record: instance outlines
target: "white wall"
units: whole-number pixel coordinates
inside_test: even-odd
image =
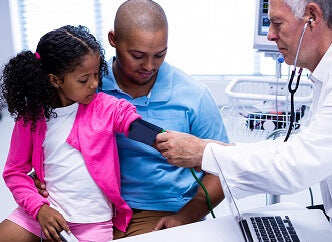
[[[1,35],[0,40],[1,45],[0,52],[0,64],[3,65],[9,58],[10,57],[14,55],[14,43],[13,39],[12,30],[11,18],[9,8],[9,1],[11,0],[1,0],[0,3],[0,31]]]
[[[7,187],[4,182],[2,176],[2,174],[5,162],[7,157],[10,141],[11,134],[14,123],[13,119],[8,115],[7,111],[3,112],[3,116],[0,122],[0,132],[1,136],[0,141],[0,175],[1,173],[0,182],[0,222],[7,217],[16,206],[16,203],[12,196],[12,195]]]
[[[12,30],[11,18],[9,8],[10,7],[9,2],[11,0],[0,0],[0,41],[1,45],[0,52],[0,60],[1,72],[4,64],[15,54],[14,48]],[[13,120],[9,116],[7,112],[2,111],[3,117],[0,123],[0,174],[2,174],[8,151],[9,147],[10,137],[13,125]],[[11,194],[3,181],[2,177],[0,177],[0,221],[7,217],[10,212],[12,211],[16,204]]]

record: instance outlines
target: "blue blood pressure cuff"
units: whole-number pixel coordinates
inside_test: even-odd
[[[129,131],[128,138],[144,143],[151,146],[154,144],[157,134],[158,134],[164,131],[163,129],[153,124],[148,122],[141,119],[136,119],[135,121],[131,123]]]

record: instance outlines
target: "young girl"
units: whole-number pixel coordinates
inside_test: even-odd
[[[132,212],[120,195],[120,182],[119,165],[115,132],[128,134],[130,124],[140,117],[131,104],[102,93],[96,94],[96,89],[107,69],[102,48],[85,27],[64,26],[48,33],[40,39],[35,53],[28,51],[21,52],[5,66],[2,77],[2,94],[7,103],[9,112],[14,115],[16,123],[12,135],[11,144],[3,175],[6,183],[19,206],[9,217],[0,224],[1,241],[38,241],[42,230],[44,238],[60,241],[59,232],[63,230],[70,232],[80,241],[112,241],[112,225],[124,232],[131,218]],[[40,180],[45,182],[49,193],[48,200],[39,195],[32,179],[26,174],[33,169]]]

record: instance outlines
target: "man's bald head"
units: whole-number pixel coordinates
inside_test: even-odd
[[[162,30],[166,30],[167,32],[168,26],[167,19],[165,14],[163,10],[160,5],[153,1],[149,0],[128,0],[121,5],[117,11],[114,23],[114,28],[115,34],[117,39],[121,38],[120,39],[128,37],[132,31],[143,31],[156,32]]]

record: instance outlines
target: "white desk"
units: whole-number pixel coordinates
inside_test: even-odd
[[[228,242],[232,241],[233,242],[243,241],[240,230],[237,230],[237,226],[234,226],[235,221],[233,217],[229,216],[211,219],[195,223],[172,228],[153,232],[145,234],[130,237],[123,239],[115,240],[121,242],[128,242],[132,241],[139,242],[175,242],[179,241],[184,242],[224,242],[222,241]]]
[[[195,223],[172,228],[139,235],[117,240],[115,241],[124,242],[178,242],[176,241],[187,242],[243,242],[242,233],[233,216],[227,216],[214,219],[210,219]],[[309,229],[310,234],[324,234],[324,239],[318,241],[332,241],[332,228],[325,218],[323,214],[319,212],[318,215],[315,211],[315,216],[311,216],[312,220],[304,220],[300,219],[301,228]],[[295,213],[301,215],[308,211],[308,210],[297,204],[291,203],[280,203],[251,210],[246,212],[254,213],[258,211],[269,216],[271,215],[270,212],[277,211],[285,211]],[[294,224],[298,225],[298,215],[296,219],[292,217]],[[316,225],[320,225],[315,230],[310,232]],[[307,241],[314,241],[312,240],[304,240]]]

